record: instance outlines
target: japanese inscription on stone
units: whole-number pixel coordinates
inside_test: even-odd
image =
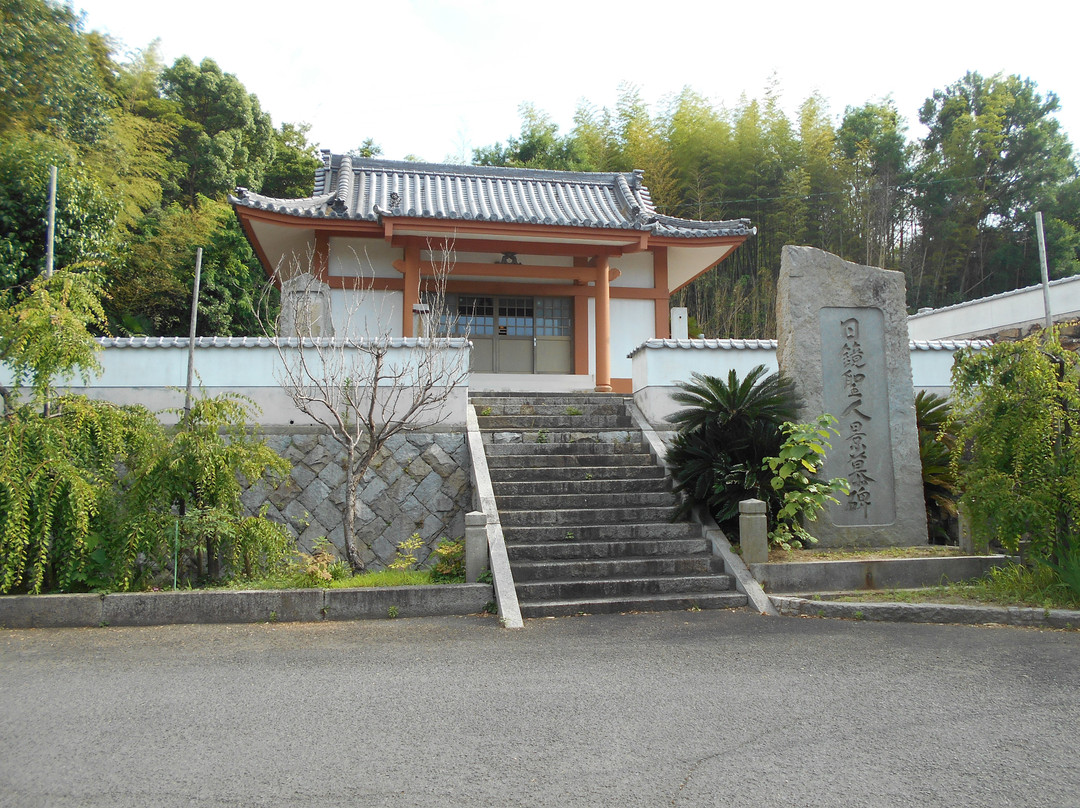
[[[830,510],[831,521],[838,525],[887,525],[895,523],[895,496],[888,402],[888,383],[885,364],[883,315],[880,309],[828,307],[820,309],[824,409],[838,419],[839,436],[833,436],[825,470],[828,477],[846,477],[852,491]]]

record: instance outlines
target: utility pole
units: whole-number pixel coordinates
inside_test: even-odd
[[[1040,258],[1044,302],[1045,320],[1045,327],[1048,331],[1053,325],[1050,302],[1049,289],[1048,267],[1045,244],[1042,212],[1038,210],[1035,214],[1037,230],[1037,234]]]
[[[54,238],[57,180],[58,170],[56,166],[50,166],[47,230],[45,275],[46,279],[52,278],[54,261]]]
[[[184,413],[186,423],[189,417],[190,411],[194,371],[194,353],[196,334],[196,328],[203,248],[199,246],[197,250],[189,333],[189,343],[187,377]]]

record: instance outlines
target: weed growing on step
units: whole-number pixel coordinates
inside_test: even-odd
[[[565,412],[567,416],[578,416],[583,415],[583,411],[575,406],[568,406]]]
[[[564,539],[567,541],[575,541],[575,534],[573,530],[568,530],[565,534]]]
[[[444,537],[440,541],[434,552],[437,561],[431,572],[432,581],[440,583],[465,583],[465,544],[464,539],[450,540]]]
[[[591,472],[587,472],[585,475],[585,480],[591,480],[595,477],[594,476]]]
[[[398,617],[399,611],[397,605],[391,605],[388,609],[388,617],[392,619]]]
[[[549,442],[548,434],[547,430],[542,428],[538,431],[535,442],[538,444],[545,444]]]
[[[493,413],[491,406],[485,406],[479,413],[479,415],[484,417],[491,416]]]

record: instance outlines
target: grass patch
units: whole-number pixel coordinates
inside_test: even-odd
[[[933,545],[924,545],[912,547],[854,547],[819,549],[795,549],[788,551],[778,547],[770,548],[769,561],[773,563],[794,562],[854,560],[876,560],[953,557],[965,555],[957,547]]]
[[[1044,566],[1032,568],[1012,564],[992,569],[982,578],[967,581],[917,589],[874,590],[830,596],[830,600],[845,602],[880,602],[931,603],[971,605],[1018,606],[1051,609],[1080,609],[1080,597],[1071,591],[1052,570]]]
[[[300,572],[285,573],[264,578],[248,580],[237,580],[230,583],[228,589],[262,589],[269,590],[315,588],[329,589],[429,585],[434,584],[430,570],[392,570],[388,569],[328,580],[314,580],[311,575]]]

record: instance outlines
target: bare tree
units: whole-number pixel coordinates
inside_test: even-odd
[[[402,316],[385,305],[388,296],[376,296],[370,262],[355,255],[358,273],[336,306],[332,304],[329,287],[313,272],[314,256],[294,257],[280,264],[271,282],[282,290],[280,313],[273,324],[267,317],[269,294],[263,294],[260,309],[265,334],[273,334],[279,357],[278,381],[300,411],[325,428],[343,448],[346,492],[343,525],[345,558],[355,573],[366,566],[356,541],[357,485],[379,452],[393,436],[445,420],[455,387],[465,380],[468,372],[468,329],[447,306],[446,283],[453,266],[453,242],[445,242],[438,246],[427,245],[431,258],[424,270],[417,293],[421,337],[407,338],[391,337],[391,318]]]

